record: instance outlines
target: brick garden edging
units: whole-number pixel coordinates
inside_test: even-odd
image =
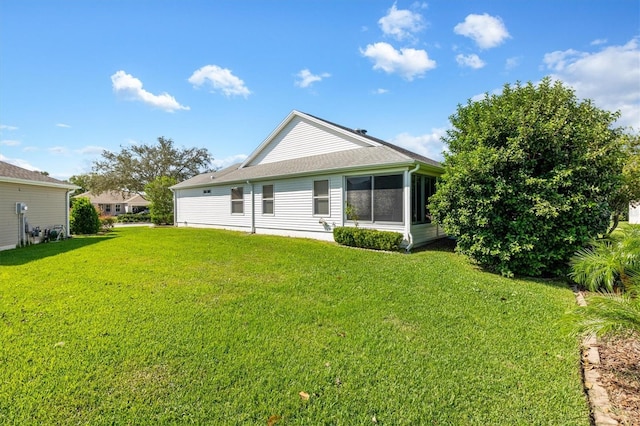
[[[607,391],[600,383],[600,375],[597,369],[600,365],[600,359],[596,336],[592,335],[586,337],[583,342],[582,367],[584,385],[588,398],[595,426],[608,426],[619,425],[619,422],[610,416],[611,410],[611,406]],[[578,306],[583,306],[587,305],[583,294],[574,287],[573,288]]]

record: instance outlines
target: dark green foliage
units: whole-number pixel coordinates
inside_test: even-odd
[[[129,213],[125,214],[117,215],[117,221],[120,223],[141,223],[150,222],[151,218],[150,214],[142,214]]]
[[[171,225],[174,223],[173,202],[173,194],[169,187],[176,184],[177,181],[174,177],[162,176],[155,179],[145,186],[146,197],[151,201],[150,210],[151,218],[151,222],[155,224],[167,224]]]
[[[82,197],[75,200],[70,216],[70,232],[73,234],[95,234],[99,231],[101,224],[98,213],[88,198]]]
[[[362,248],[392,251],[398,250],[403,238],[402,234],[394,232],[373,230],[356,227],[337,227],[333,229],[334,240],[338,243],[344,245]]]
[[[445,172],[430,203],[432,213],[448,234],[457,238],[457,249],[483,266],[509,276],[516,274],[535,276],[564,273],[570,257],[591,238],[606,231],[610,214],[609,196],[619,187],[621,130],[611,128],[619,114],[596,109],[590,101],[579,102],[570,88],[546,78],[538,85],[506,85],[500,95],[486,95],[482,100],[458,107],[457,113],[450,117],[452,128],[444,139],[450,148],[444,160]]]

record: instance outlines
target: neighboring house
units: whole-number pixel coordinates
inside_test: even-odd
[[[148,208],[150,202],[137,193],[114,191],[107,191],[99,194],[94,194],[87,192],[75,196],[72,198],[89,198],[91,204],[97,208],[101,215],[108,216],[116,216],[127,213],[137,213]]]
[[[352,129],[294,110],[285,119],[245,161],[216,172],[201,174],[171,187],[174,192],[176,226],[211,227],[260,233],[333,240],[332,229],[338,226],[356,226],[403,233],[404,245],[407,249],[444,236],[442,230],[432,223],[427,205],[429,197],[434,193],[436,177],[444,173],[440,163],[366,134],[366,130]],[[348,217],[345,211],[348,205],[354,213]]]
[[[31,231],[37,228],[43,230],[55,227],[63,230],[63,235],[69,237],[69,193],[79,187],[50,177],[36,171],[32,171],[0,161],[0,250],[14,248],[26,242]]]
[[[629,223],[632,224],[640,224],[640,202],[633,206],[631,203],[629,206]]]

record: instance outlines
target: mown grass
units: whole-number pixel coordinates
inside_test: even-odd
[[[251,235],[215,230],[160,228],[119,228],[108,236],[79,238],[0,253],[0,424],[267,424],[308,424],[569,425],[589,425],[589,414],[580,379],[578,342],[556,326],[558,321],[574,303],[572,292],[560,282],[507,279],[478,270],[448,250],[427,249],[410,255],[364,251],[316,241]]]

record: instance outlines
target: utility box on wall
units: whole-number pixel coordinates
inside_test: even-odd
[[[19,202],[17,203],[16,204],[16,214],[21,214],[26,213],[26,212],[28,209],[27,205],[24,203]]]

